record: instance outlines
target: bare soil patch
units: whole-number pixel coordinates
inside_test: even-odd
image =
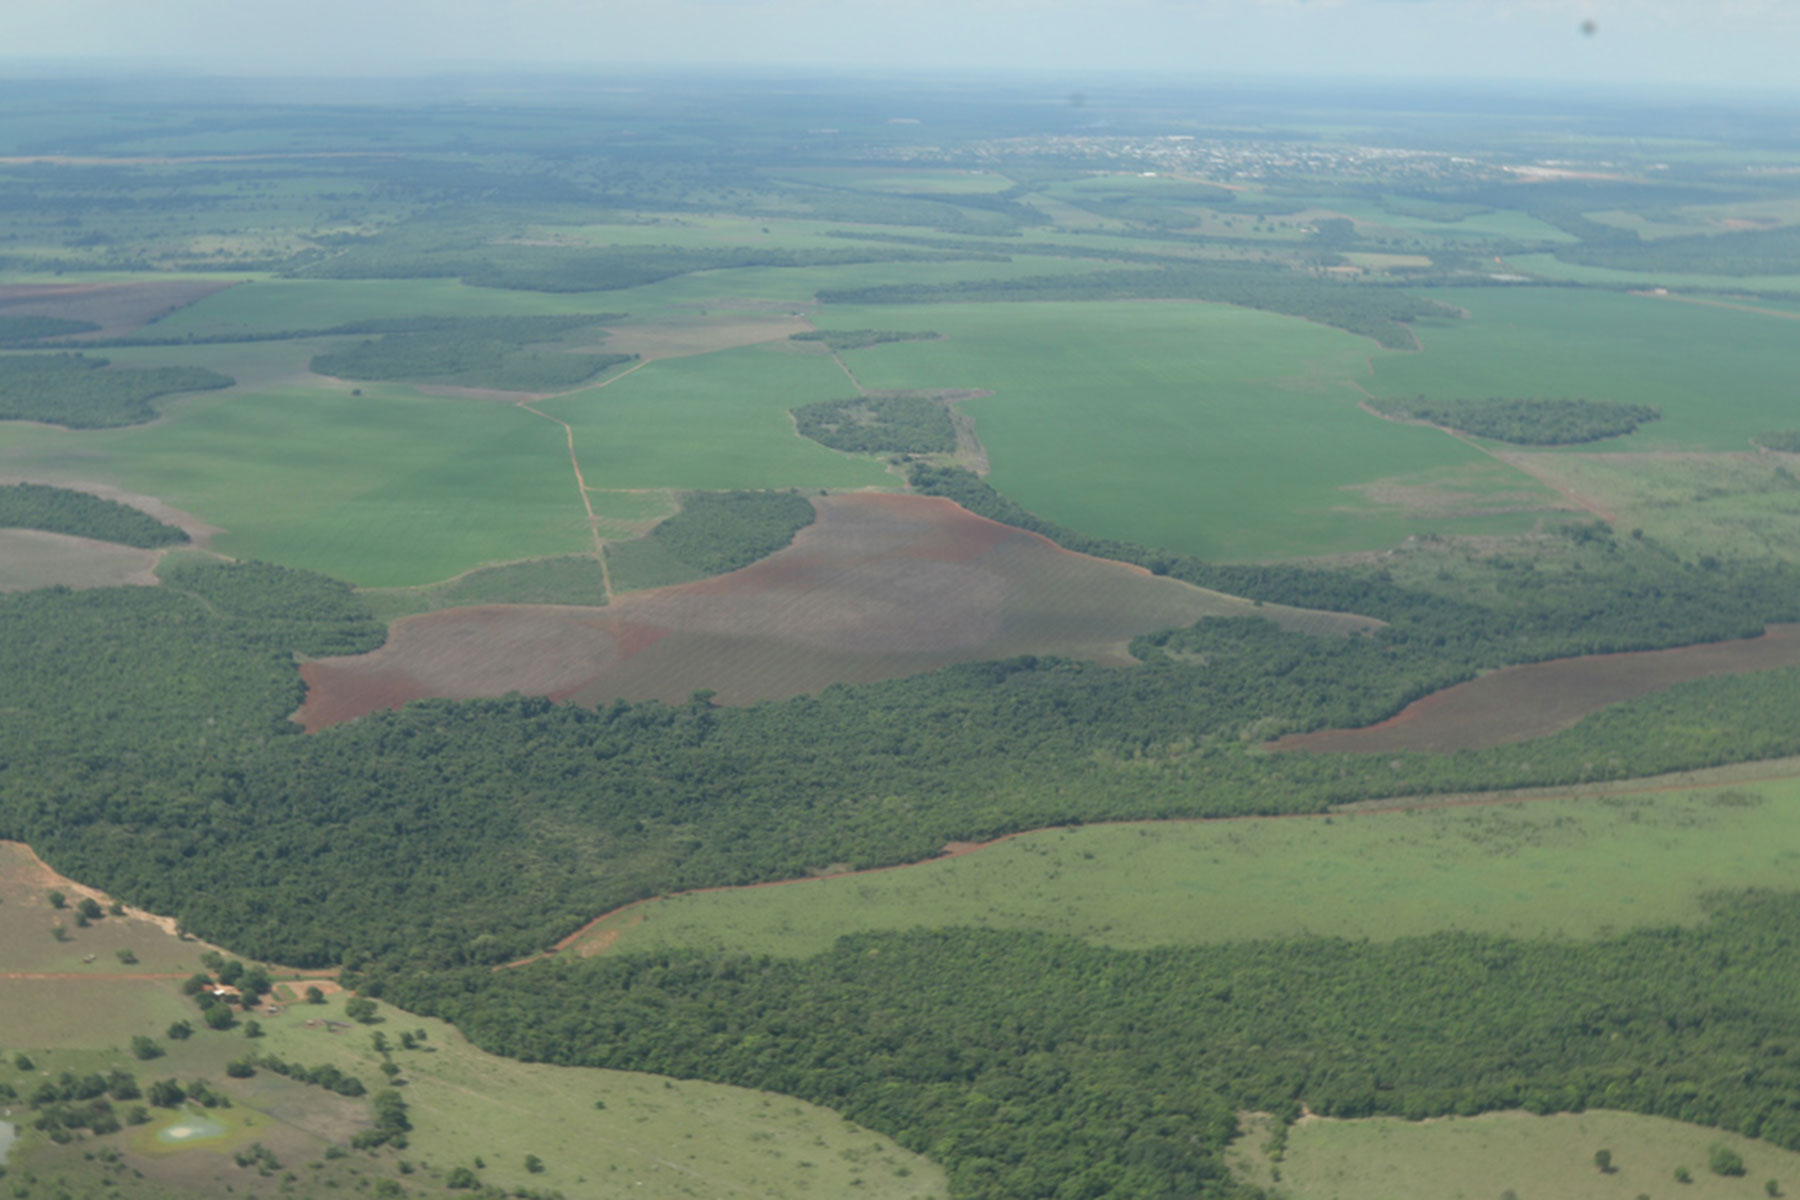
[[[635,353],[645,361],[702,354],[754,344],[785,341],[793,334],[814,329],[806,318],[786,312],[763,313],[734,310],[701,312],[690,319],[676,319],[639,325],[626,324],[610,327],[607,339],[595,348],[610,353]]]
[[[1129,638],[1213,615],[1260,615],[1313,632],[1350,632],[1374,624],[1363,618],[1260,605],[1155,575],[1136,567],[1069,552],[1042,538],[974,515],[945,499],[883,494],[847,494],[816,499],[818,520],[784,550],[739,571],[701,581],[625,595],[604,609],[509,605],[445,610],[398,621],[384,647],[365,656],[315,660],[301,668],[310,694],[294,718],[310,731],[417,698],[492,696],[514,690],[595,705],[616,699],[682,701],[697,689],[713,689],[720,703],[737,704],[814,692],[834,682],[866,682],[921,672],[957,662],[1025,654],[1062,654],[1119,666],[1129,662]]]
[[[1445,752],[1493,747],[1552,734],[1605,707],[1693,679],[1800,665],[1800,625],[1775,625],[1760,637],[1664,650],[1578,657],[1505,668],[1425,697],[1382,723],[1357,729],[1320,731],[1286,736],[1266,745],[1273,751],[1388,753],[1403,751]]]
[[[72,345],[88,339],[122,336],[233,284],[214,280],[177,280],[89,284],[24,284],[0,286],[0,311],[9,316],[42,316],[96,322],[102,328],[65,339]]]
[[[20,591],[59,585],[77,589],[131,585],[153,586],[158,582],[153,569],[160,555],[155,551],[38,530],[0,528],[0,592]]]

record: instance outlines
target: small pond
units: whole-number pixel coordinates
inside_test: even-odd
[[[180,1145],[221,1136],[228,1132],[227,1127],[207,1116],[189,1111],[172,1124],[156,1133],[156,1141],[170,1145]]]

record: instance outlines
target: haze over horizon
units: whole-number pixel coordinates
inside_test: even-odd
[[[320,0],[306,7],[222,0],[65,0],[12,6],[0,15],[0,57],[10,74],[106,72],[146,67],[210,74],[361,75],[538,66],[600,70],[671,66],[917,71],[1094,72],[1423,82],[1437,80],[1791,90],[1800,41],[1800,5],[1774,0],[1733,0],[1719,7],[1685,0],[970,0],[875,0],[855,4],[822,0],[393,0],[383,5]]]

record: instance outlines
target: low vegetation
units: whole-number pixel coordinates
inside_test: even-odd
[[[956,430],[943,400],[907,394],[871,394],[859,398],[813,404],[793,410],[798,432],[830,448],[853,453],[894,453],[917,454],[948,453],[956,448]]]
[[[135,508],[83,492],[50,486],[25,483],[0,487],[0,527],[26,528],[101,540],[144,549],[186,543],[189,537],[182,530],[165,524]]]
[[[1786,453],[1800,453],[1800,430],[1778,430],[1756,435],[1753,440],[1756,445],[1764,449]]]
[[[1653,406],[1578,398],[1492,397],[1481,399],[1433,400],[1421,395],[1410,401],[1379,401],[1380,410],[1391,415],[1448,427],[1459,432],[1522,445],[1563,445],[1589,442],[1625,435],[1660,417],[1660,410]]]
[[[100,428],[136,424],[154,420],[159,413],[149,402],[165,395],[226,388],[235,382],[228,376],[200,367],[109,368],[108,360],[77,354],[27,355],[0,355],[0,420],[31,420],[73,428]]]
[[[835,352],[867,348],[877,345],[905,341],[934,340],[942,336],[934,331],[886,331],[870,329],[846,330],[831,329],[806,331],[790,335],[790,340],[801,342],[818,342]]]
[[[100,330],[101,326],[91,321],[44,316],[10,316],[0,316],[0,344],[7,345]]]

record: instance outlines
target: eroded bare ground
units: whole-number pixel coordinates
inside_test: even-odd
[[[17,284],[0,286],[0,316],[41,316],[95,322],[102,328],[67,339],[72,344],[87,339],[113,337],[131,333],[155,320],[232,285],[219,280],[178,280],[113,283],[70,284]]]
[[[1565,729],[1599,709],[1693,679],[1800,665],[1800,625],[1775,625],[1761,637],[1655,651],[1586,656],[1505,668],[1425,697],[1383,723],[1358,729],[1321,731],[1284,737],[1267,744],[1273,750],[1314,752],[1391,753],[1402,751],[1446,752],[1486,748],[1539,737]]]
[[[820,518],[783,551],[738,572],[693,583],[626,595],[604,609],[509,605],[444,610],[396,622],[384,647],[367,655],[311,661],[301,668],[310,694],[294,718],[312,730],[423,697],[470,698],[516,691],[595,705],[617,698],[681,701],[697,689],[713,689],[722,703],[744,703],[816,691],[834,682],[864,682],[912,674],[956,662],[1024,654],[1062,654],[1117,665],[1130,662],[1126,644],[1136,635],[1217,615],[1260,615],[1307,631],[1346,633],[1375,626],[1367,618],[1253,604],[1128,566],[1066,551],[1046,539],[979,517],[942,498],[848,493],[814,500]]]

